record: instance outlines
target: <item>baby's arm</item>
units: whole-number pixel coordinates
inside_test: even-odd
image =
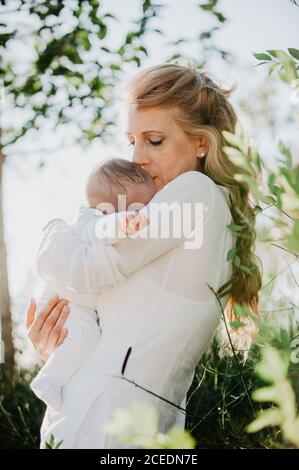
[[[116,244],[123,240],[127,234],[131,234],[141,230],[147,225],[149,221],[143,214],[139,214],[135,211],[122,211],[106,214],[97,209],[82,206],[79,210],[76,222],[73,225],[76,235],[83,241],[87,243],[96,243],[100,242],[104,244]]]

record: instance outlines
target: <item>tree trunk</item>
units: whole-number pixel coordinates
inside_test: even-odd
[[[4,234],[3,205],[3,176],[4,156],[1,144],[1,128],[0,131],[0,307],[2,330],[2,338],[4,342],[4,364],[0,365],[3,370],[5,380],[12,385],[14,374],[14,347],[12,335],[12,321],[10,307],[10,300],[8,284],[7,261],[7,255]]]

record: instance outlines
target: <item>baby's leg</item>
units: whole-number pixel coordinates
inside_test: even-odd
[[[70,302],[70,312],[64,326],[68,329],[68,335],[62,344],[55,349],[45,364],[31,383],[31,387],[35,394],[49,406],[56,410],[60,409],[62,401],[62,388],[65,384],[96,347],[101,336],[101,332],[96,320],[97,318],[95,311],[90,309],[78,306]]]

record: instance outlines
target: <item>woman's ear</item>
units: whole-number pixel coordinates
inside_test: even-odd
[[[209,148],[209,141],[207,137],[205,136],[198,136],[196,139],[196,153],[199,159],[200,158],[204,157],[207,155]]]

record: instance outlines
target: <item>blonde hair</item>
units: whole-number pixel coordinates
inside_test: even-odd
[[[235,86],[225,90],[218,85],[207,75],[206,71],[200,71],[194,61],[189,61],[184,65],[174,62],[153,65],[137,72],[127,85],[124,96],[125,104],[134,105],[135,109],[157,106],[167,108],[175,107],[178,112],[174,114],[176,121],[186,133],[192,136],[206,136],[209,141],[209,148],[206,156],[201,159],[203,163],[201,171],[211,178],[215,183],[227,187],[229,191],[230,209],[234,223],[242,226],[242,234],[237,239],[236,246],[237,254],[240,260],[240,265],[245,265],[251,269],[253,273],[245,272],[234,264],[231,279],[219,288],[216,294],[220,297],[227,296],[226,313],[231,320],[235,317],[233,308],[236,303],[246,305],[254,313],[258,313],[258,292],[261,286],[261,275],[253,252],[256,235],[254,226],[255,216],[249,197],[250,192],[247,183],[236,181],[233,176],[237,173],[245,173],[242,169],[231,162],[222,149],[224,145],[228,145],[222,134],[223,130],[234,132],[237,119],[237,115],[228,99]]]

